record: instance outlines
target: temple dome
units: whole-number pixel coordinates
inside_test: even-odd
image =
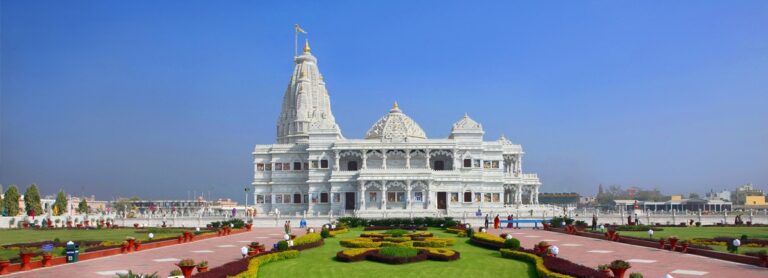
[[[385,115],[374,124],[369,130],[366,135],[365,139],[380,139],[383,141],[407,141],[413,139],[425,139],[427,138],[425,133],[418,124],[400,110],[396,101],[393,107],[388,114]]]

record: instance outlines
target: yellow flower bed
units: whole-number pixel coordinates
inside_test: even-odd
[[[451,233],[457,234],[461,232],[466,232],[462,229],[450,228],[448,228],[447,227],[446,232]]]
[[[456,252],[450,249],[442,248],[431,248],[425,247],[427,248],[418,248],[416,249],[424,250],[431,254],[441,255],[446,256],[451,256],[455,254]]]
[[[342,251],[343,254],[351,257],[360,255],[366,252],[373,250],[377,250],[379,248],[354,248],[350,249],[347,249]]]
[[[295,250],[285,251],[256,257],[250,260],[247,270],[233,277],[238,278],[257,278],[259,269],[260,266],[271,262],[278,261],[295,258],[299,256],[299,251]]]
[[[339,234],[342,234],[350,231],[348,230],[350,229],[344,228],[343,229],[335,230],[336,231],[332,230],[329,231],[329,235],[332,237],[334,237]]]
[[[486,233],[477,232],[473,234],[473,238],[484,241],[497,244],[504,244],[505,239],[504,239],[499,236],[494,235]]]
[[[539,278],[573,278],[572,276],[556,273],[549,270],[544,266],[544,263],[542,258],[532,254],[523,252],[515,251],[508,249],[500,249],[501,256],[505,258],[528,262],[534,264],[537,273]]]
[[[371,248],[380,247],[382,243],[380,242],[374,242],[370,239],[368,238],[355,238],[353,239],[345,239],[340,241],[340,244],[345,247],[350,248]]]

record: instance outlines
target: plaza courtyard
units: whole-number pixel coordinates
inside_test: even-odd
[[[469,244],[466,237],[459,237],[436,228],[428,229],[436,237],[457,239],[455,244],[449,248],[461,252],[461,258],[455,261],[425,261],[400,265],[391,265],[372,261],[342,262],[335,259],[336,252],[346,249],[339,244],[341,240],[359,237],[363,229],[355,228],[348,232],[326,239],[322,246],[302,251],[297,258],[268,263],[259,268],[258,277],[506,277],[537,277],[532,264],[501,257],[498,251],[486,249]],[[653,248],[641,247],[604,240],[533,229],[497,230],[491,229],[490,234],[510,233],[521,242],[522,247],[529,248],[540,241],[547,241],[560,248],[560,257],[591,268],[620,258],[633,264],[630,271],[643,273],[647,277],[661,277],[669,272],[675,277],[764,277],[768,271],[764,268]],[[257,241],[269,246],[281,240],[284,233],[281,228],[255,228],[253,231],[195,241],[190,243],[175,245],[44,268],[37,268],[31,271],[13,273],[7,277],[46,277],[68,273],[81,277],[117,277],[116,274],[131,270],[135,273],[157,273],[162,277],[167,277],[181,259],[190,258],[196,261],[207,260],[212,268],[241,259],[239,249],[253,241]],[[697,230],[717,233],[714,235],[733,235],[713,227],[704,227]],[[760,228],[745,227],[738,232],[762,233]],[[15,230],[14,232],[34,234],[38,231],[25,231]],[[305,231],[294,228],[294,234],[301,235]],[[684,233],[672,229],[678,236],[683,237]],[[90,231],[68,231],[77,234]]]

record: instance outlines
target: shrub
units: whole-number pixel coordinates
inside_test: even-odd
[[[300,252],[296,250],[288,250],[290,251],[278,252],[252,258],[249,262],[247,270],[234,276],[236,278],[254,278],[258,276],[259,266],[272,262],[295,258],[299,256]]]
[[[354,248],[372,248],[379,247],[383,244],[380,242],[374,242],[371,240],[367,238],[356,238],[354,239],[349,239],[341,240],[340,243],[343,247]]]
[[[609,267],[613,269],[627,269],[631,267],[630,263],[627,262],[622,260],[615,260],[610,263]]]
[[[330,234],[328,230],[326,229],[322,229],[322,230],[320,234],[320,235],[322,238],[326,238],[330,237]]]
[[[643,278],[643,275],[641,273],[633,272],[634,273],[630,273],[629,278]]]
[[[426,241],[415,241],[413,242],[413,246],[418,247],[446,247],[447,245],[445,241],[428,241],[424,240]]]
[[[169,273],[169,276],[182,276],[182,274],[181,270],[177,269],[173,270]],[[141,278],[140,276],[136,278]]]
[[[199,267],[206,267],[208,266],[208,262],[205,260],[202,261],[196,265]]]
[[[315,233],[309,233],[302,236],[298,237],[294,240],[294,245],[298,246],[299,245],[303,245],[317,242],[322,240],[322,236]]]
[[[544,263],[542,258],[530,253],[523,252],[506,249],[502,249],[500,250],[502,257],[526,262],[533,263],[539,278],[569,278],[570,276],[557,273],[551,271],[544,266]]]
[[[386,256],[395,257],[412,257],[417,255],[418,254],[418,250],[414,248],[405,247],[397,246],[390,246],[388,247],[383,247],[379,250],[379,254]]]
[[[194,266],[196,265],[193,259],[183,259],[177,264],[180,266]]]
[[[338,228],[335,230],[330,230],[329,232],[329,236],[331,237],[335,237],[336,235],[345,233],[349,231],[347,228],[342,228],[338,229]]]
[[[142,274],[134,273],[130,270],[125,274],[121,274],[119,273],[117,274],[118,278],[159,278],[159,276],[157,275],[157,271],[152,274]],[[181,275],[180,271],[178,270],[176,271],[179,271],[179,275]]]
[[[501,237],[485,233],[478,233],[473,233],[475,234],[471,237],[474,239],[498,245],[500,246],[504,244],[505,240]]]
[[[450,217],[440,218],[426,217],[406,218],[394,218],[372,219],[366,219],[354,217],[341,217],[336,220],[341,224],[347,225],[348,227],[373,226],[417,226],[440,227],[451,227],[456,225],[458,223]]]
[[[620,226],[616,226],[615,225],[614,230],[619,231],[639,231],[643,232],[647,231],[651,229],[655,231],[661,231],[665,230],[663,228],[647,225],[622,225]]]
[[[473,238],[472,237],[474,236],[475,232],[471,228],[467,228],[465,231],[467,237]]]
[[[515,250],[519,249],[520,247],[520,242],[518,239],[512,238],[513,239],[508,239],[504,241],[504,247],[508,249]]]
[[[288,249],[289,248],[288,243],[288,242],[284,240],[277,242],[277,249],[281,251],[284,251]]]
[[[347,249],[342,251],[342,252],[344,255],[352,257],[361,255],[367,252],[372,250],[376,250],[378,248],[350,248],[352,249]]]
[[[388,230],[383,233],[386,234],[392,237],[402,237],[410,233],[408,231],[400,229],[394,229],[392,230]]]
[[[740,238],[741,241],[746,241],[748,240],[748,236],[746,234],[742,234]]]

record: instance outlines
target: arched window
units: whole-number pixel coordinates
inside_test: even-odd
[[[350,161],[347,163],[347,167],[349,171],[356,171],[358,170],[358,166],[356,161]]]
[[[300,193],[296,193],[294,194],[293,195],[293,203],[299,204],[302,203],[302,195]]]
[[[444,170],[444,162],[441,160],[437,160],[435,161],[434,162],[434,169],[432,170],[437,170],[439,171]]]
[[[466,191],[465,193],[464,191],[464,202],[472,202],[472,193],[470,191]]]

